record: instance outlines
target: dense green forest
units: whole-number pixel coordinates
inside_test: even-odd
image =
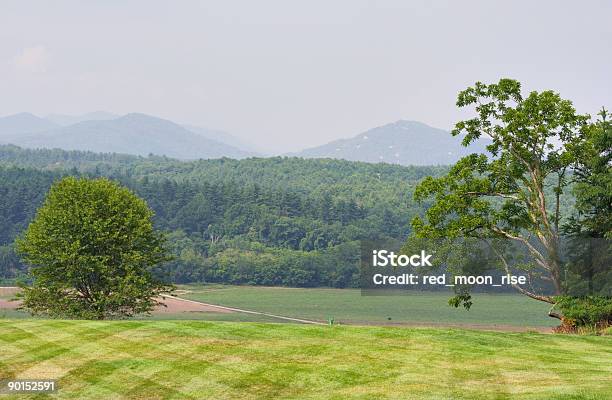
[[[0,148],[0,279],[14,279],[23,274],[25,267],[14,252],[13,241],[25,229],[43,200],[52,182],[66,175],[95,177],[106,176],[128,187],[144,199],[155,212],[156,227],[167,233],[168,245],[175,259],[160,267],[158,273],[174,282],[220,282],[238,284],[347,287],[358,285],[359,241],[391,238],[403,240],[409,234],[411,219],[425,210],[429,204],[416,204],[412,199],[415,186],[426,176],[439,176],[447,172],[447,166],[407,167],[382,163],[376,164],[327,159],[275,158],[221,159],[184,162],[157,156],[144,157],[61,150],[28,150],[8,145]],[[572,208],[571,199],[561,205],[565,214]]]
[[[15,278],[25,271],[11,244],[33,217],[53,181],[67,175],[90,176],[106,176],[118,181],[145,199],[156,215],[156,227],[166,232],[175,259],[161,267],[159,272],[174,282],[221,282],[241,284],[348,287],[357,283],[358,241],[363,239],[402,238],[408,235],[410,219],[426,207],[412,202],[412,191],[418,181],[429,175],[440,175],[446,171],[446,167],[404,167],[386,164],[373,164],[325,159],[273,158],[223,159],[182,162],[162,157],[146,157],[57,150],[28,150],[0,145],[0,278]]]

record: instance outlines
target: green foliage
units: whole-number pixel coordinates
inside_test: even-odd
[[[585,131],[586,139],[576,151],[577,157],[574,192],[576,199],[576,213],[565,226],[565,231],[570,234],[595,238],[605,238],[612,239],[612,124],[609,119],[609,114],[604,108],[600,113],[600,119],[594,123]]]
[[[612,325],[612,298],[597,296],[571,297],[569,296],[558,297],[556,306],[562,311],[564,318],[564,324],[572,328],[591,327],[597,329],[602,329]]]
[[[462,306],[467,310],[469,310],[473,304],[472,297],[470,293],[466,291],[461,291],[463,292],[459,292],[448,300],[448,304],[453,307],[458,308]]]
[[[574,252],[578,261],[571,265],[571,271],[579,276],[587,285],[586,292],[591,296],[577,297],[564,296],[557,305],[564,315],[564,324],[570,329],[588,327],[599,331],[612,324],[612,297],[592,296],[594,287],[610,282],[610,241],[612,237],[612,126],[608,118],[610,114],[603,108],[599,120],[589,126],[586,132],[586,140],[575,150],[577,154],[574,193],[576,197],[576,212],[562,228],[576,244]],[[603,255],[607,260],[598,259],[597,255]]]
[[[584,140],[584,132],[587,127],[588,116],[576,114],[571,102],[551,91],[531,92],[524,98],[519,81],[503,78],[496,84],[487,85],[479,82],[458,94],[457,107],[474,106],[474,118],[458,122],[452,135],[464,135],[463,144],[468,145],[484,135],[493,141],[487,148],[490,156],[473,154],[463,158],[450,168],[448,174],[439,178],[427,177],[415,189],[415,200],[422,201],[433,198],[434,202],[427,210],[424,218],[416,216],[411,223],[416,237],[453,239],[471,237],[489,241],[496,238],[516,242],[529,250],[531,265],[521,265],[522,268],[541,269],[554,284],[557,292],[561,291],[561,267],[559,261],[559,229],[562,216],[563,198],[568,196],[568,170],[575,162],[576,150]],[[515,286],[522,293],[539,300],[554,303],[555,299]],[[509,273],[508,260],[502,252],[497,252],[502,266]],[[461,301],[460,295],[457,299],[457,306]]]
[[[32,286],[24,288],[23,299],[25,308],[32,313],[60,317],[99,319],[125,317],[148,312],[157,304],[155,296],[170,288],[153,277],[150,269],[157,264],[167,260],[166,252],[163,247],[163,237],[154,230],[152,220],[153,214],[144,201],[128,190],[107,179],[90,180],[67,177],[55,183],[51,188],[44,202],[22,237],[17,242],[17,248],[27,264],[31,265]]]
[[[446,167],[403,167],[395,165],[359,163],[335,160],[305,160],[293,158],[248,159],[239,161],[226,159],[181,162],[160,157],[139,157],[54,150],[24,150],[11,146],[0,146],[0,190],[6,196],[0,199],[0,217],[5,216],[7,231],[0,241],[0,245],[10,245],[16,235],[25,228],[52,182],[66,175],[95,177],[103,175],[121,183],[146,200],[155,213],[154,219],[155,227],[168,232],[169,246],[176,259],[156,268],[155,273],[177,282],[213,282],[344,287],[354,285],[357,266],[355,254],[348,254],[347,248],[354,246],[355,241],[405,237],[409,231],[409,216],[422,213],[424,209],[410,200],[414,186],[425,176],[441,174]],[[282,265],[290,265],[278,278],[270,279]]]
[[[358,279],[357,265],[359,257],[359,245],[355,242],[344,243],[324,249],[309,251],[270,247],[257,242],[251,242],[246,239],[236,239],[228,240],[221,244],[210,246],[208,241],[199,240],[188,236],[183,232],[177,231],[169,235],[169,240],[176,258],[163,266],[163,273],[173,282],[179,283],[198,282],[210,282],[252,285],[310,287],[322,286],[337,287],[352,287],[357,285]]]
[[[6,245],[12,242],[16,236],[26,228],[30,220],[34,217],[37,207],[43,202],[45,194],[53,181],[62,175],[57,173],[27,170],[20,168],[4,168],[0,167],[0,228],[0,245]]]
[[[13,244],[10,245],[0,246],[0,281],[4,279],[8,279],[15,280],[13,279],[23,278],[25,268],[21,262],[19,256],[16,252]]]

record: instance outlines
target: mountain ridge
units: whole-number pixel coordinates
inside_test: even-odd
[[[453,136],[447,131],[432,127],[422,122],[406,120],[398,120],[398,121],[373,128],[349,138],[335,140],[325,144],[305,149],[299,152],[288,153],[287,155],[308,158],[337,158],[351,161],[382,162],[404,165],[450,165],[467,154],[484,152],[488,141],[484,139],[479,140],[467,147],[462,146],[461,142],[462,138]]]
[[[63,126],[67,126],[75,124],[81,122],[92,120],[106,120],[115,119],[120,117],[120,115],[104,111],[95,111],[82,114],[78,115],[58,114],[50,114],[44,117],[47,120],[53,122],[58,125]]]
[[[41,132],[59,127],[59,125],[30,113],[26,112],[20,112],[22,113],[13,114],[0,118],[0,142],[26,134]]]
[[[151,154],[184,160],[220,158],[243,158],[263,155],[240,139],[226,132],[177,123],[169,120],[141,113],[131,113],[120,116],[106,112],[99,111],[80,115],[53,114],[43,119],[30,113],[21,113],[0,118],[0,143],[12,144],[27,148],[53,148],[146,156]],[[462,136],[453,137],[448,131],[432,127],[422,122],[407,120],[399,120],[394,122],[376,127],[349,138],[340,139],[296,152],[285,153],[284,156],[308,158],[327,158],[374,163],[381,162],[404,165],[451,165],[462,157],[473,152],[482,153],[489,142],[481,138],[467,148],[461,145]],[[78,122],[61,126],[72,121]]]
[[[171,121],[140,113],[131,113],[114,119],[100,120],[90,120],[42,131],[30,132],[3,136],[2,142],[9,143],[28,148],[58,148],[68,150],[86,150],[104,153],[118,153],[140,155],[154,154],[185,160],[229,157],[238,159],[248,157],[251,153],[197,134]],[[2,119],[12,120],[10,116]],[[34,116],[37,120],[45,120]]]

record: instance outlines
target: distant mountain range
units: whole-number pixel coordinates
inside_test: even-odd
[[[120,117],[120,115],[103,111],[97,111],[79,115],[53,114],[46,116],[45,119],[54,123],[61,126],[66,126],[74,124],[81,122],[93,120],[110,120],[115,119]]]
[[[27,148],[58,148],[68,150],[86,150],[103,153],[121,153],[147,156],[151,154],[186,160],[197,159],[210,159],[226,157],[238,159],[259,155],[252,146],[226,132],[189,125],[180,125],[171,121],[148,115],[135,113],[119,116],[111,113],[98,111],[78,116],[56,114],[41,118],[29,113],[22,113],[0,118],[0,144],[12,144]],[[447,165],[470,153],[482,153],[489,141],[479,140],[467,148],[461,146],[461,137],[453,137],[446,131],[413,121],[399,120],[399,121],[369,130],[352,138],[333,141],[328,144],[285,155],[307,158],[332,158],[375,163],[380,162],[405,165]]]
[[[482,139],[472,144],[467,148],[461,145],[462,137],[454,137],[447,131],[435,128],[419,122],[413,121],[400,120],[394,123],[371,129],[352,138],[336,140],[324,145],[306,149],[300,152],[287,154],[305,158],[330,158],[369,162],[373,163],[382,162],[405,165],[446,165],[451,164],[467,154],[484,152],[489,141]]]
[[[49,120],[41,118],[29,113],[23,113],[15,114],[0,118],[0,142],[15,137],[26,134],[31,134],[55,129],[61,126]]]
[[[216,130],[190,125],[184,124],[183,127],[190,131],[205,137],[211,140],[219,141],[223,143],[254,154],[258,153],[260,151],[251,144],[244,141],[224,131]]]
[[[54,115],[45,118],[41,118],[28,113],[22,113],[0,118],[0,143],[8,143],[28,148],[57,148],[69,150],[87,150],[106,153],[120,153],[140,155],[156,154],[179,159],[209,159],[225,157],[240,159],[257,154],[224,141],[238,142],[234,137],[223,132],[194,127],[187,128],[171,121],[143,114],[133,113],[122,116],[99,112],[78,116]]]

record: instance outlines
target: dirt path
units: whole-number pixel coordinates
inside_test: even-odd
[[[194,303],[224,310],[231,312],[237,312],[255,315],[259,315],[274,318],[293,322],[297,322],[306,324],[323,325],[327,325],[326,323],[318,321],[308,320],[283,316],[261,312],[254,311],[236,308],[232,307],[228,307],[206,303],[196,301],[177,297],[173,296],[165,296],[181,300],[187,302]]]

